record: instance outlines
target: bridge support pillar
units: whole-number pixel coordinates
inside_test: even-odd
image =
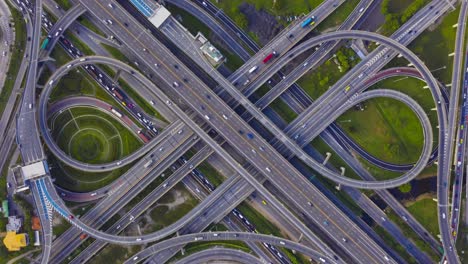
[[[455,24],[451,27],[456,28],[458,27],[458,23]]]
[[[409,63],[407,66],[409,67],[414,66],[412,63]]]
[[[340,167],[341,171],[341,176],[344,176],[345,170],[345,168],[344,167]]]
[[[452,86],[451,82],[450,84],[446,84],[446,87],[451,87]]]
[[[454,52],[452,53],[451,53],[447,56],[452,57],[455,55],[455,52]]]
[[[116,83],[120,77],[121,73],[121,72],[120,68],[119,71],[118,69],[113,79],[113,82]]]
[[[428,89],[430,87],[426,85],[427,86],[423,86],[423,89]]]
[[[326,157],[324,161],[321,163],[324,165],[327,163],[331,156],[331,153],[330,152],[326,152]]]
[[[335,189],[339,191],[341,190],[341,184],[337,184],[339,185],[335,186]]]
[[[438,162],[436,161],[433,163],[436,165],[438,165]]]

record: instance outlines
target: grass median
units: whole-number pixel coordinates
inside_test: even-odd
[[[14,29],[15,33],[15,42],[11,44],[9,51],[11,54],[10,62],[3,87],[0,93],[0,116],[2,115],[14,87],[15,82],[20,68],[23,57],[25,46],[26,48],[27,34],[25,24],[21,13],[14,8],[7,2],[12,14],[12,25]]]

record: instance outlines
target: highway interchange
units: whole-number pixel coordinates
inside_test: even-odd
[[[75,60],[57,69],[46,83],[36,107],[35,92],[40,57],[49,56],[51,49],[39,54],[42,2],[37,0],[34,7],[34,18],[25,88],[16,126],[17,141],[25,165],[45,160],[44,150],[39,138],[40,132],[48,148],[65,163],[81,170],[95,172],[112,170],[131,163],[142,157],[139,168],[128,172],[117,181],[99,191],[97,198],[106,198],[118,193],[122,198],[128,194],[121,191],[124,187],[135,195],[144,187],[134,188],[142,179],[148,184],[164,170],[160,168],[151,173],[151,167],[167,167],[197,142],[203,142],[205,153],[179,168],[178,179],[161,188],[155,196],[160,197],[192,170],[193,166],[214,153],[236,172],[204,199],[188,214],[169,226],[154,233],[133,237],[118,236],[100,231],[72,214],[66,207],[48,176],[30,181],[36,204],[43,225],[44,237],[42,263],[48,263],[51,250],[51,210],[55,211],[83,232],[103,242],[129,245],[146,243],[167,237],[200,218],[202,213],[220,202],[228,190],[245,185],[251,187],[309,240],[320,253],[301,244],[263,235],[237,233],[193,234],[166,240],[150,247],[129,259],[128,263],[138,262],[160,252],[155,251],[200,240],[250,240],[298,250],[318,262],[343,262],[320,238],[314,235],[290,210],[291,206],[316,225],[354,261],[372,263],[394,262],[397,257],[390,254],[365,233],[311,183],[287,160],[294,155],[320,174],[343,186],[379,190],[398,186],[415,178],[436,155],[432,151],[432,130],[427,116],[415,101],[401,93],[382,90],[364,92],[371,77],[396,55],[401,54],[416,68],[431,90],[437,110],[439,126],[438,143],[438,189],[439,221],[445,256],[450,263],[459,263],[451,230],[458,229],[459,210],[455,210],[449,225],[448,186],[455,144],[460,83],[463,70],[463,37],[468,3],[463,0],[458,27],[452,85],[456,92],[451,92],[447,110],[438,83],[424,64],[405,46],[434,20],[428,13],[442,14],[450,8],[449,1],[434,1],[411,18],[417,20],[408,28],[403,27],[389,39],[374,33],[350,30],[363,14],[355,10],[338,31],[314,37],[292,48],[311,29],[303,30],[298,22],[287,28],[251,58],[245,54],[242,58],[247,62],[227,79],[215,71],[209,73],[216,83],[217,87],[210,87],[146,29],[114,1],[98,1],[82,0],[67,12],[74,19],[60,19],[48,33],[54,35],[51,47],[60,40],[62,45],[67,42],[54,32],[62,34],[84,11],[100,20],[112,20],[104,26],[137,57],[139,62],[152,72],[149,79],[124,63],[106,57],[77,55]],[[121,160],[107,164],[89,165],[70,158],[56,145],[47,127],[48,99],[55,84],[70,70],[96,64],[111,65],[135,77],[145,86],[141,94],[150,93],[177,117],[160,132],[148,127],[152,138],[142,148]],[[382,96],[404,101],[413,110],[421,121],[424,133],[424,147],[419,160],[400,177],[386,181],[357,180],[345,177],[316,161],[302,148],[319,134],[324,138],[336,135],[336,127],[333,135],[328,128],[336,118],[359,102]],[[283,130],[261,111],[329,53],[341,39],[358,38],[377,42],[381,45],[347,74],[317,101],[300,105],[304,112]],[[257,89],[272,78],[286,64],[306,50],[314,48],[320,46],[307,60],[315,62],[308,67],[299,67],[286,77],[280,73],[281,79],[266,96],[253,103],[247,98]],[[317,24],[341,5],[344,1],[326,1],[310,13],[318,17]],[[247,72],[271,51],[279,51],[280,58],[252,74]],[[266,140],[246,121],[254,119],[274,135],[273,140]],[[274,186],[287,201],[287,207],[263,185],[265,180]],[[460,208],[461,184],[454,184],[454,208]],[[244,161],[233,158],[221,141],[227,143]],[[103,204],[103,208],[112,208],[116,201],[116,197]],[[247,112],[240,115],[233,110],[241,104]],[[373,1],[361,1],[359,7],[368,8]],[[214,129],[217,135],[213,139],[208,133],[208,126]],[[163,81],[156,86],[151,81],[153,75]],[[224,215],[234,208],[227,207],[218,215]],[[94,200],[88,194],[76,199]],[[97,70],[85,68],[102,78]],[[464,144],[458,144],[458,148],[463,154]],[[137,205],[136,213],[145,210]],[[239,258],[250,259],[246,255],[239,254]],[[94,217],[101,217],[98,209]],[[242,200],[236,199],[233,207]],[[152,165],[146,166],[149,159]],[[203,0],[202,5],[209,7]]]

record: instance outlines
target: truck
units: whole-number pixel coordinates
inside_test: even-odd
[[[272,53],[271,53],[265,57],[262,62],[265,64],[273,58],[274,54]]]
[[[139,133],[138,136],[142,139],[144,143],[146,143],[150,141],[147,136],[143,133]]]
[[[308,18],[301,24],[302,29],[303,28],[304,28],[308,26],[308,25],[312,25],[315,24],[315,17],[313,16]]]
[[[258,69],[258,66],[255,66],[251,68],[248,72],[250,74],[254,72]]]
[[[122,114],[116,110],[112,107],[110,107],[111,112],[120,118],[122,118]]]
[[[48,44],[50,40],[50,37],[47,37],[43,42],[40,48],[44,50],[47,49]]]
[[[121,95],[117,89],[115,90],[114,91],[114,95],[121,100],[123,100],[124,99],[122,95]]]
[[[153,161],[151,158],[149,161],[144,164],[144,168],[148,168],[153,162]]]

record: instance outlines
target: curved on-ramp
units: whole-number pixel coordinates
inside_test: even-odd
[[[413,169],[402,176],[392,180],[370,182],[343,177],[339,174],[330,170],[310,157],[296,144],[290,138],[282,137],[283,142],[287,146],[300,158],[313,168],[326,177],[341,184],[358,188],[374,189],[393,188],[409,181],[418,175],[424,168],[428,161],[431,154],[432,140],[424,144],[424,151]],[[40,99],[39,108],[39,120],[41,129],[47,139],[46,142],[50,141],[53,142],[47,128],[46,119],[47,98],[49,97],[54,83],[69,70],[88,63],[106,63],[132,74],[140,74],[124,63],[114,59],[97,56],[90,56],[74,60],[58,69],[50,78],[45,87]],[[357,31],[351,31],[349,32],[339,32],[329,33],[316,38],[315,42],[312,42],[312,46],[328,40],[339,39],[351,36]],[[277,135],[285,134],[280,129],[273,125],[263,117],[262,122],[267,122],[268,127],[271,127],[272,132],[277,132]],[[373,35],[375,39],[370,39],[384,43],[384,37],[374,34]],[[412,59],[412,63],[420,68],[421,61]],[[413,54],[410,51],[400,45],[400,47],[409,55]],[[365,38],[370,32],[363,32],[362,36]],[[100,171],[104,170],[97,165],[93,165]],[[62,152],[55,143],[51,146],[56,146],[59,152]],[[440,92],[436,87],[435,89],[438,93],[440,98]],[[425,79],[430,79],[430,73]],[[68,70],[67,65],[72,65]],[[250,111],[253,107],[247,107]],[[252,112],[258,109],[254,108]],[[85,167],[90,165],[84,164]],[[117,164],[112,164],[117,167]],[[53,80],[52,85],[50,82]]]
[[[47,123],[47,109],[48,99],[52,91],[54,86],[60,78],[70,71],[82,65],[90,63],[86,58],[81,58],[72,61],[65,65],[57,69],[47,82],[42,92],[39,102],[39,126],[44,140],[51,152],[66,164],[72,167],[83,171],[96,172],[101,172],[113,170],[129,164],[138,159],[158,144],[170,134],[173,127],[173,125],[169,125],[166,129],[155,138],[131,154],[119,160],[108,163],[100,164],[90,164],[79,161],[69,156],[57,145],[50,132]],[[93,62],[100,62],[98,60]]]
[[[193,242],[216,241],[224,241],[228,240],[245,241],[260,242],[297,251],[305,255],[310,257],[317,262],[336,263],[334,260],[316,251],[297,242],[292,241],[268,235],[252,233],[238,232],[221,232],[217,233],[213,232],[206,232],[202,233],[197,233],[174,237],[163,241],[146,248],[133,256],[126,261],[124,264],[137,263],[149,257],[150,256],[174,246],[183,245]]]
[[[264,264],[264,262],[252,255],[243,251],[227,248],[211,248],[205,250],[194,253],[176,262],[175,264],[200,264],[209,262],[214,261],[233,261],[237,263],[252,264]]]

